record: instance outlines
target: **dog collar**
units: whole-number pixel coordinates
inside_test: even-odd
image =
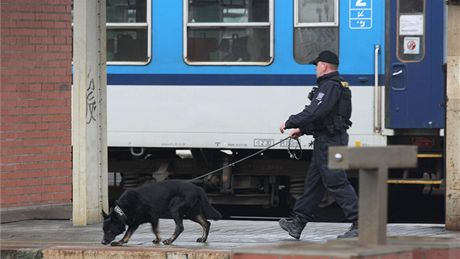
[[[121,208],[117,205],[114,207],[114,211],[120,216],[125,219],[128,217],[126,215]]]

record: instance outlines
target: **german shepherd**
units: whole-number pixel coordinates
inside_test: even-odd
[[[152,242],[157,245],[161,240],[158,229],[159,218],[169,214],[174,220],[176,225],[174,232],[171,237],[162,242],[166,245],[171,245],[184,230],[183,221],[184,216],[202,226],[203,230],[202,236],[195,241],[200,242],[206,242],[211,224],[207,219],[217,220],[222,218],[221,214],[211,206],[203,189],[189,182],[181,180],[167,180],[156,183],[147,183],[139,187],[125,191],[117,201],[115,201],[115,205],[110,211],[108,215],[103,211],[104,222],[103,227],[104,235],[101,243],[105,245],[120,246],[127,242],[138,227],[144,223],[150,223],[156,238]],[[114,242],[115,237],[125,231],[126,225],[129,227],[121,240]]]

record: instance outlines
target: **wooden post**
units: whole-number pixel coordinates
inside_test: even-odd
[[[74,1],[74,26],[73,49],[74,53],[73,60],[73,74],[74,78],[72,105],[73,182],[73,224],[77,226],[85,225],[102,221],[101,210],[108,209],[107,157],[106,89],[106,16],[105,12],[106,6],[106,0],[98,0],[94,1]]]
[[[448,9],[447,52],[447,90],[446,121],[446,132],[445,136],[446,150],[446,216],[445,223],[446,229],[453,230],[460,230],[460,139],[460,1],[449,1]]]

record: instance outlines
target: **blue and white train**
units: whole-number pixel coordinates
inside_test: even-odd
[[[436,187],[442,183],[443,130],[445,121],[445,73],[443,69],[445,58],[445,1],[416,0],[162,0],[107,0],[107,59],[109,171],[121,173],[125,188],[147,180],[173,178],[191,178],[218,168],[279,141],[287,136],[279,134],[279,125],[291,114],[301,111],[308,101],[307,95],[315,84],[315,67],[307,63],[325,49],[338,53],[340,60],[339,71],[349,83],[353,98],[352,126],[350,132],[350,146],[377,146],[399,144],[414,144],[419,146],[420,166],[417,170],[394,172],[389,179],[394,183],[420,183]],[[277,206],[283,191],[295,196],[302,192],[303,181],[309,159],[311,136],[303,136],[301,141],[304,157],[301,161],[290,160],[286,151],[288,144],[284,142],[256,157],[203,179],[203,183],[214,203]]]

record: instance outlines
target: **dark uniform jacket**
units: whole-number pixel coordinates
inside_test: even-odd
[[[332,72],[322,76],[317,79],[318,88],[311,98],[311,103],[305,106],[304,110],[297,114],[291,115],[285,123],[285,129],[296,128],[300,128],[303,135],[304,134],[311,134],[326,130],[326,127],[329,122],[328,118],[335,116],[338,111],[338,103],[343,96],[342,93],[344,86],[339,82],[343,81],[340,77],[338,72]],[[346,120],[348,121],[351,115],[351,101],[349,101],[349,103],[345,105]],[[350,94],[350,100],[351,100],[351,92]]]

